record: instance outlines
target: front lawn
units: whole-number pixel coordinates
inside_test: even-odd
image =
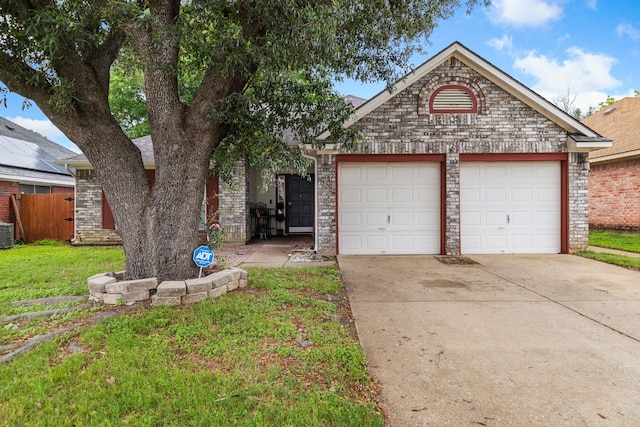
[[[339,269],[331,267],[297,269],[251,269],[248,287],[205,302],[176,308],[143,306],[132,312],[77,329],[45,343],[8,363],[0,365],[0,425],[203,425],[336,425],[383,426],[384,419],[377,405],[378,397],[376,385],[370,378],[355,332]],[[71,295],[86,293],[86,277],[97,272],[121,269],[122,256],[116,248],[50,248],[52,253],[30,246],[0,252],[0,299],[4,317],[11,300],[60,293]],[[37,267],[39,277],[49,277],[49,285],[25,277],[36,259],[49,259]],[[113,260],[92,261],[92,251],[101,252],[106,249],[112,250]],[[86,259],[84,273],[70,273],[78,258]],[[7,258],[16,263],[13,268],[5,268]],[[78,255],[67,259],[68,250]],[[18,321],[15,326],[20,330],[24,325]],[[22,285],[14,284],[14,275]]]
[[[596,230],[589,233],[589,244],[595,246],[616,249],[631,252],[640,253],[640,234],[633,234],[619,233],[608,231],[598,231]]]
[[[640,234],[633,234],[619,233],[607,231],[592,231],[589,235],[589,245],[631,252],[640,253]],[[626,256],[622,254],[618,254],[586,250],[579,253],[582,256],[592,259],[636,270],[640,270],[640,258]]]

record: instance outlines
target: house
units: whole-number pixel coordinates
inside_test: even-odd
[[[593,228],[628,230],[640,230],[640,97],[627,97],[584,119],[583,123],[613,141],[613,147],[592,152],[589,157],[591,168],[589,179],[589,224]]]
[[[313,161],[306,178],[284,171],[277,175],[264,193],[260,174],[242,161],[238,162],[234,184],[218,183],[219,218],[227,241],[245,242],[270,231],[279,234],[314,233],[316,251],[323,254],[445,254],[449,255],[491,253],[568,253],[585,247],[588,242],[588,153],[592,150],[611,146],[611,142],[535,93],[459,43],[453,43],[399,81],[393,92],[385,91],[357,107],[354,117],[343,125],[360,131],[364,138],[352,148],[332,143],[328,131],[318,136],[324,147],[300,146],[303,155]],[[99,183],[87,164],[71,163],[77,171],[77,196],[76,239],[87,241],[97,236],[104,239],[106,234],[89,235],[105,227]],[[208,185],[207,194],[216,194]]]
[[[54,160],[73,156],[74,152],[63,147],[34,132],[26,129],[0,116],[0,222],[15,224],[16,220],[11,200],[12,195],[19,206],[22,194],[74,193],[74,179],[64,167],[54,164]],[[18,227],[14,225],[14,232],[18,234]]]

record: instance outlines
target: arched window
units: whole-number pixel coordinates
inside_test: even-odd
[[[431,114],[440,113],[478,113],[478,106],[476,98],[471,90],[463,86],[455,85],[448,85],[439,88],[434,91],[429,101],[429,111]]]

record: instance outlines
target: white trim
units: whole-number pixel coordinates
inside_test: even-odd
[[[10,175],[0,174],[0,181],[17,182],[21,184],[38,185],[50,185],[66,187],[72,188],[75,187],[75,183],[72,177],[68,177],[72,180],[63,180],[40,178],[34,178],[26,176],[18,175]]]
[[[569,135],[567,142],[568,152],[588,152],[601,149],[608,148],[612,147],[613,143],[611,140],[600,139],[596,140],[586,140],[584,141],[576,140]]]
[[[349,127],[407,88],[432,71],[450,57],[454,57],[468,66],[560,126],[569,132],[582,134],[586,136],[597,138],[602,137],[591,129],[557,107],[482,58],[458,42],[455,42],[428,60],[412,72],[404,76],[395,86],[392,91],[384,90],[357,109],[352,117],[343,124],[344,129]],[[318,141],[330,138],[330,132],[327,130],[317,137]]]
[[[63,159],[54,161],[55,164],[62,166],[66,166],[81,170],[94,169],[92,165],[88,160],[84,159],[82,160]],[[145,169],[155,169],[155,160],[147,160],[142,162]]]
[[[617,161],[633,160],[634,159],[640,157],[640,149],[631,151],[604,156],[592,158],[590,158],[590,163],[593,164],[608,162]]]

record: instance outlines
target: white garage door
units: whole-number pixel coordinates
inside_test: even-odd
[[[338,167],[338,249],[340,254],[440,254],[440,163],[341,163]]]
[[[465,254],[534,253],[559,253],[561,249],[560,242],[561,229],[560,162],[544,161],[546,162],[470,162],[461,164],[461,252]]]

